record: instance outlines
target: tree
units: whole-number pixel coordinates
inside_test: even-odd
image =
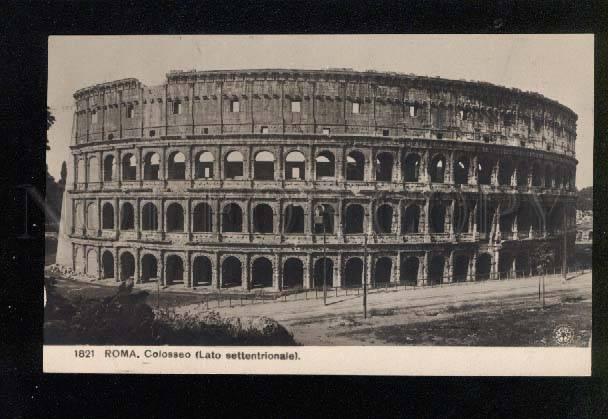
[[[55,121],[55,117],[54,116],[51,112],[50,108],[47,105],[47,131],[51,128]],[[50,147],[48,141],[48,137],[47,135],[46,142],[46,149],[50,151]]]
[[[66,161],[63,161],[60,174],[61,178],[59,182],[59,184],[65,186],[66,182],[67,174],[67,166]]]
[[[536,274],[542,275],[546,273],[551,266],[554,265],[556,257],[554,249],[549,243],[545,242],[533,247],[530,254],[531,265],[534,270],[536,270]]]
[[[593,210],[593,187],[587,187],[578,191],[577,198],[577,209],[584,211],[589,211]]]

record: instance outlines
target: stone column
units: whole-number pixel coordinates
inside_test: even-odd
[[[510,183],[511,187],[517,187],[517,174],[518,170],[517,165],[514,161],[513,166],[513,171],[511,177]]]
[[[274,266],[273,269],[273,277],[272,288],[275,292],[281,289],[281,283],[280,279],[282,278],[282,268],[280,259],[278,255],[274,255],[273,259],[272,257],[272,262]]]
[[[221,287],[221,257],[219,253],[214,254],[214,261],[213,266],[215,269],[212,273],[212,288],[216,289],[220,289]]]
[[[454,154],[453,152],[449,152],[446,158],[445,176],[444,183],[448,184],[452,184],[454,178],[453,173],[453,169],[454,163],[453,165]]]
[[[342,276],[343,268],[342,258],[339,253],[336,259],[336,263],[334,263],[333,270],[333,280],[332,284],[328,284],[328,286],[341,287],[344,285],[344,280]],[[327,257],[333,260],[333,258],[332,258],[328,255]]]
[[[499,161],[499,160],[498,159],[492,169],[491,176],[491,180],[490,184],[493,186],[497,186],[498,184]]]
[[[303,284],[304,288],[309,289],[313,288],[314,284],[314,269],[312,256],[309,252],[305,257],[304,269],[303,276]]]
[[[336,231],[338,239],[338,240],[342,240],[344,224],[343,204],[343,200],[339,199],[337,207],[336,215],[337,215],[336,225],[337,231]]]
[[[444,261],[444,282],[449,283],[453,282],[453,270],[454,256],[454,252],[453,249],[450,253],[449,257],[445,258]]]
[[[244,274],[244,278],[242,278],[242,289],[247,290],[251,290],[251,269],[252,271],[251,254],[246,254],[243,259],[239,258],[241,262],[242,266],[241,274]]]
[[[164,260],[165,256],[163,251],[161,251],[158,260],[158,276],[159,276],[158,280],[160,283],[160,285],[164,287],[166,284],[166,280],[165,265]]]
[[[494,251],[492,255],[491,274],[491,279],[499,279],[498,276],[498,265],[499,253],[498,251]]]
[[[426,150],[422,153],[421,157],[419,171],[419,181],[420,183],[429,184],[430,182],[430,177],[428,172],[429,164],[429,152],[430,151]]]
[[[134,227],[138,239],[141,238],[141,216],[140,218],[141,210],[141,198],[137,198],[137,199],[135,203],[134,213],[135,211],[134,218]]]
[[[392,153],[394,160],[394,164],[392,174],[392,181],[396,183],[398,183],[402,182],[403,176],[402,178],[401,159],[401,149],[399,149],[399,150],[396,154]]]
[[[367,218],[367,230],[365,231],[368,235],[369,239],[369,235],[373,234],[374,230],[374,219],[375,215],[374,212],[375,208],[375,204],[373,200],[370,200],[368,207],[367,214],[365,214]]]
[[[118,187],[120,187],[122,183],[122,176],[123,178],[122,169],[123,169],[122,164],[122,150],[118,148],[117,152],[116,163],[117,167],[116,168]]]
[[[193,284],[191,270],[191,252],[187,251],[185,256],[184,265],[184,284],[185,288],[192,288]]]
[[[475,281],[476,271],[476,266],[478,254],[478,250],[475,250],[475,251],[470,259],[470,263],[469,276],[468,281]]]
[[[467,182],[471,185],[477,185],[478,183],[478,156],[474,154],[470,167],[471,169],[469,173],[469,182]]]
[[[400,275],[401,267],[400,261],[401,259],[399,251],[396,256],[392,258],[392,263],[391,282],[394,283],[399,283],[400,279]]]
[[[120,266],[120,257],[119,249],[115,247],[114,249],[113,247],[114,259],[115,268],[114,270],[115,276],[115,280],[116,282],[120,282],[121,271]]]
[[[425,251],[424,257],[422,259],[422,263],[419,264],[419,271],[422,271],[422,275],[418,275],[418,285],[422,286],[427,284],[428,282],[429,270],[429,251]]]
[[[136,248],[134,258],[135,258],[134,277],[134,282],[138,284],[141,283],[141,271],[140,266],[141,262],[140,257],[141,250],[140,248]]]

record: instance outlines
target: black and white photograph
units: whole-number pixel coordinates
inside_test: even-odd
[[[47,152],[43,338],[45,351],[71,346],[72,359],[58,356],[45,359],[45,369],[60,371],[79,359],[93,357],[100,362],[163,363],[175,358],[213,359],[216,346],[239,359],[295,362],[315,351],[345,358],[350,349],[379,354],[360,369],[373,371],[375,362],[391,363],[386,357],[414,350],[440,358],[442,351],[483,350],[479,363],[488,362],[493,350],[532,350],[541,360],[550,350],[571,351],[570,362],[552,363],[555,375],[589,375],[592,335],[593,151],[594,123],[594,35],[543,35],[304,35],[50,36],[48,48]],[[439,364],[415,365],[415,375]],[[319,363],[317,372],[332,371],[330,365]]]

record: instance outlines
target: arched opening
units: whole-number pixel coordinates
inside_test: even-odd
[[[445,260],[443,256],[437,255],[432,258],[429,265],[429,276],[428,280],[430,285],[439,284],[443,282]]]
[[[382,152],[377,155],[376,160],[376,180],[388,182],[392,181],[393,165],[394,159],[392,153]]]
[[[104,279],[109,278],[114,278],[114,258],[113,254],[109,251],[105,251],[102,255],[102,270],[103,270],[102,274]]]
[[[496,203],[489,201],[484,195],[477,203],[476,219],[477,231],[480,233],[486,234],[491,232],[494,221],[494,215],[496,207]]]
[[[433,158],[429,167],[429,173],[432,183],[443,183],[445,180],[445,169],[446,163],[445,159],[442,155],[438,155]]]
[[[242,286],[242,269],[240,260],[236,257],[230,256],[225,259],[222,264],[222,287]]]
[[[177,283],[184,283],[184,268],[182,258],[176,255],[171,255],[167,258],[166,265],[166,285],[169,285]]]
[[[285,233],[289,234],[304,233],[304,211],[301,206],[293,205],[288,205],[285,210],[284,228]]]
[[[346,214],[344,222],[344,234],[359,234],[363,233],[364,229],[364,225],[365,213],[364,209],[361,205],[357,204],[352,204],[347,206],[346,210]]]
[[[324,281],[324,277],[327,287],[333,287],[333,261],[329,258],[320,258],[315,262],[314,269],[314,274],[313,279],[315,288],[319,288],[323,287]]]
[[[129,278],[133,278],[135,273],[135,260],[132,254],[128,252],[123,252],[120,258],[120,281],[124,281]]]
[[[553,186],[553,172],[551,166],[547,166],[545,170],[545,187],[548,188],[552,188]]]
[[[314,229],[315,234],[327,233],[325,234],[333,234],[334,230],[334,210],[332,206],[327,204],[321,205],[322,210],[321,214],[316,214],[321,210],[317,207],[315,210]],[[318,215],[321,215],[320,220],[323,223],[318,223],[319,219]]]
[[[500,161],[498,176],[498,181],[499,185],[504,186],[511,186],[511,178],[513,174],[513,166],[511,160],[505,160]]]
[[[181,205],[177,203],[172,203],[167,207],[166,214],[166,220],[167,232],[184,232],[184,213],[183,209]]]
[[[364,180],[365,163],[365,159],[362,153],[358,151],[352,151],[347,155],[346,174],[346,180],[355,180],[360,181]]]
[[[510,210],[500,214],[499,221],[499,228],[501,233],[508,233],[512,232],[513,223],[515,214]]]
[[[96,204],[89,204],[87,207],[87,229],[94,230],[98,229],[98,219],[97,208]]]
[[[532,186],[538,187],[542,186],[542,170],[540,165],[537,161],[533,164],[532,175]]]
[[[491,183],[493,167],[493,162],[486,158],[480,158],[478,162],[477,172],[478,174],[478,184],[483,185],[490,185]]]
[[[476,268],[476,281],[485,280],[489,279],[490,277],[492,260],[491,256],[487,253],[483,253],[477,257]]]
[[[431,202],[430,219],[430,233],[445,233],[445,217],[446,209],[443,203],[439,202]]]
[[[90,249],[87,253],[87,262],[86,271],[88,275],[96,277],[98,276],[98,268],[97,253],[94,249]]]
[[[419,206],[415,204],[411,204],[403,210],[401,230],[402,234],[419,233],[419,226],[420,210]]]
[[[158,280],[158,265],[156,257],[150,254],[147,254],[142,257],[141,263],[142,265],[141,282],[148,282],[152,280]]]
[[[259,180],[274,180],[274,162],[275,158],[273,154],[267,151],[261,151],[255,155],[254,168],[254,179]]]
[[[98,161],[96,157],[90,157],[88,161],[88,168],[89,172],[88,177],[88,182],[93,184],[98,183],[99,183],[99,165]]]
[[[498,266],[498,270],[500,274],[500,279],[508,278],[512,276],[513,270],[513,264],[514,256],[506,252],[500,252],[499,255]]]
[[[213,171],[214,157],[211,152],[206,151],[198,154],[195,163],[195,178],[200,179],[209,179],[213,178]]]
[[[102,229],[114,229],[114,209],[112,204],[105,202],[102,208]]]
[[[193,265],[193,286],[207,286],[212,284],[212,266],[210,261],[207,257],[203,256],[198,256],[194,258]]]
[[[113,181],[114,177],[114,156],[112,155],[107,155],[104,159],[103,167],[104,175],[104,180],[105,182],[109,182]]]
[[[458,185],[463,184],[467,184],[468,182],[469,165],[469,161],[465,156],[461,156],[456,158],[454,162],[454,183]]]
[[[77,247],[75,252],[74,259],[74,268],[76,272],[80,273],[84,273],[85,269],[85,264],[83,250],[79,247]]]
[[[260,257],[255,260],[252,266],[252,287],[255,288],[268,287],[272,287],[273,283],[273,267],[271,261],[265,257]]]
[[[418,182],[419,178],[420,158],[419,154],[409,154],[406,158],[404,162],[404,168],[403,166],[404,174],[404,178],[406,182]]]
[[[160,156],[156,153],[152,152],[147,154],[144,159],[144,171],[143,169],[144,180],[159,180],[160,162]]]
[[[195,206],[193,213],[193,232],[212,232],[213,216],[211,206],[206,203],[200,203]]]
[[[363,263],[361,259],[357,257],[351,257],[347,262],[345,268],[345,274],[344,283],[346,287],[361,287],[363,283]]]
[[[382,284],[389,283],[391,279],[392,271],[392,262],[391,258],[385,257],[381,257],[376,261],[376,265],[374,275],[374,282],[377,284]]]
[[[454,257],[453,264],[453,282],[463,282],[467,280],[469,260],[468,256],[464,255],[459,255]]]
[[[525,163],[521,163],[518,167],[516,176],[517,186],[521,187],[525,187],[528,186],[528,181],[529,173],[527,165]]]
[[[186,163],[186,159],[184,154],[180,152],[174,152],[170,154],[168,162],[168,180],[185,180]]]
[[[121,230],[134,230],[134,210],[132,204],[126,202],[121,205],[120,222]]]
[[[254,232],[259,233],[273,233],[273,210],[269,205],[265,204],[259,204],[254,207],[253,213],[253,224]]]
[[[230,203],[224,207],[222,214],[222,232],[242,232],[242,211],[239,205],[235,203]]]
[[[122,180],[127,181],[136,180],[136,166],[137,162],[135,156],[129,153],[122,157]]]
[[[158,230],[158,211],[156,207],[153,203],[146,203],[142,209],[142,230],[147,230],[147,231],[151,230],[155,231]]]
[[[387,204],[383,204],[377,208],[376,213],[376,231],[379,233],[383,233],[388,234],[392,233],[392,228],[393,210],[392,206]]]
[[[515,265],[516,263],[516,272],[518,276],[526,276],[530,275],[530,268],[529,257],[526,253],[521,253],[516,256]]]
[[[227,179],[234,179],[243,177],[243,155],[238,151],[232,151],[226,155],[224,165],[224,177]]]
[[[288,153],[285,160],[285,179],[291,180],[300,179],[305,179],[305,157],[301,152],[297,151],[293,151]]]
[[[400,274],[400,282],[406,284],[417,285],[419,268],[419,258],[412,256],[405,259],[402,264]]]
[[[454,207],[454,214],[453,221],[454,233],[457,234],[465,233],[469,231],[469,209],[466,202],[460,201]]]
[[[303,264],[301,260],[296,258],[290,258],[285,261],[284,265],[283,274],[283,288],[303,288]]]
[[[331,152],[327,151],[323,151],[317,155],[315,160],[316,164],[316,178],[317,180],[325,178],[335,178],[335,157]]]

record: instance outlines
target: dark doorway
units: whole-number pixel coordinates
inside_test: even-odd
[[[193,265],[193,286],[207,286],[212,284],[212,268],[210,260],[204,256],[198,256],[194,258]]]
[[[211,232],[213,223],[213,215],[211,207],[206,203],[200,203],[195,206],[193,213],[193,232]]]
[[[345,277],[343,281],[346,287],[361,287],[363,283],[363,263],[361,259],[357,257],[353,257],[347,261],[344,273]]]
[[[135,273],[135,261],[133,256],[130,252],[126,252],[121,255],[120,259],[121,265],[121,269],[120,271],[121,275],[120,280],[123,281],[129,278],[133,278]]]
[[[419,257],[407,257],[403,262],[401,267],[400,278],[400,282],[405,284],[412,285],[417,285],[419,268]]]
[[[491,263],[492,263],[490,254],[485,253],[481,254],[477,257],[476,272],[476,279],[477,281],[490,279],[491,267]]]
[[[109,251],[105,251],[102,256],[103,279],[104,278],[113,278],[114,276],[114,259],[113,254]]]
[[[290,234],[304,233],[304,211],[302,207],[295,205],[288,205],[285,210],[284,229],[285,233]]]
[[[376,180],[388,182],[392,181],[393,165],[393,155],[390,153],[380,153],[377,155],[376,166]]]
[[[443,256],[435,256],[430,260],[429,271],[429,285],[434,285],[439,284],[443,282],[444,270],[444,266],[445,260]]]
[[[361,205],[355,204],[350,204],[346,209],[346,214],[344,222],[344,234],[359,234],[363,233],[364,229],[364,225],[365,213],[364,209]]]
[[[391,279],[392,269],[392,260],[387,257],[381,257],[376,261],[376,265],[374,275],[374,282],[377,284],[384,284],[389,283]]]
[[[183,262],[180,256],[172,255],[167,258],[166,265],[166,285],[169,285],[177,283],[184,283],[184,271]]]
[[[419,178],[420,156],[417,154],[409,154],[406,158],[404,162],[404,178],[406,182],[418,182]]]
[[[333,286],[333,261],[329,258],[320,258],[315,262],[314,269],[314,288],[323,288],[324,278],[327,280],[325,282],[328,288]]]
[[[167,232],[184,232],[184,214],[182,206],[176,203],[173,203],[168,206],[167,211]]]
[[[242,212],[241,207],[234,203],[232,203],[225,206],[222,215],[222,232],[242,232]]]
[[[285,261],[284,265],[283,274],[283,288],[289,289],[290,288],[303,288],[303,264],[301,260],[296,258],[290,258]]]
[[[153,279],[157,280],[158,276],[158,271],[157,260],[152,254],[147,254],[143,256],[141,263],[142,263],[142,271],[141,278],[142,282],[147,282]]]
[[[240,260],[236,257],[230,256],[223,261],[222,268],[222,287],[242,286],[242,269]]]
[[[465,282],[467,279],[469,260],[468,256],[462,255],[458,255],[454,257],[453,264],[454,262],[453,269],[453,282]]]
[[[261,257],[256,259],[252,267],[252,287],[255,288],[268,287],[272,287],[273,283],[273,270],[272,263],[266,257]]]
[[[273,210],[269,205],[265,204],[259,204],[254,208],[253,213],[253,222],[254,232],[259,233],[273,233]]]
[[[357,151],[352,151],[347,155],[346,176],[346,180],[353,180],[360,181],[364,180],[365,160],[363,154]]]

